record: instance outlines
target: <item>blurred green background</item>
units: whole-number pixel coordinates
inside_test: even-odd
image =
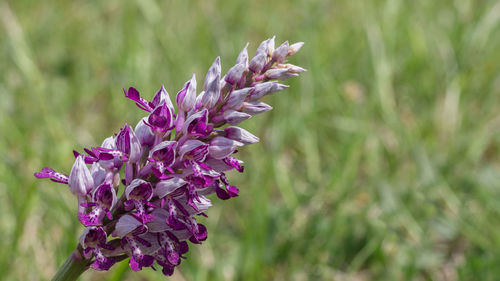
[[[193,246],[172,280],[500,280],[500,2],[483,0],[278,1],[224,1],[94,0],[0,1],[0,280],[49,280],[74,247],[82,227],[76,218],[76,200],[64,185],[34,179],[33,173],[46,165],[69,174],[73,160],[72,150],[98,145],[126,122],[133,125],[144,115],[120,90],[132,85],[150,99],[163,82],[172,98],[193,72],[201,82],[214,57],[221,55],[223,72],[231,66],[246,41],[252,56],[260,41],[277,34],[277,45],[286,40],[307,42],[291,62],[309,69],[302,77],[290,80],[291,89],[265,99],[275,110],[247,121],[245,127],[261,138],[261,142],[242,150],[240,156],[246,163],[245,174],[231,174],[231,179],[241,190],[240,197],[227,201],[216,200],[205,221],[210,238],[201,246]],[[80,280],[166,280],[161,273],[147,269],[135,274],[124,263],[109,272],[87,271]]]

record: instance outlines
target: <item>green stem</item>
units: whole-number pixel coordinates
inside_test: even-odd
[[[58,271],[53,278],[52,281],[72,281],[76,280],[81,274],[89,268],[90,260],[83,258],[82,253],[82,248],[79,244],[73,252],[67,259],[64,264],[60,267]]]

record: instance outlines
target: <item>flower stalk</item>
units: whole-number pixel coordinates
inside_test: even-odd
[[[84,259],[82,255],[82,249],[81,245],[78,245],[70,256],[66,260],[62,266],[58,269],[57,273],[53,277],[52,281],[71,281],[75,280],[84,272],[88,269],[91,261],[90,259]]]

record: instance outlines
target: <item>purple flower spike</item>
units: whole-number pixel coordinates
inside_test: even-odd
[[[68,176],[54,171],[53,169],[45,167],[41,171],[34,174],[35,177],[40,178],[48,178],[52,181],[60,183],[68,184]]]
[[[134,101],[139,108],[148,112],[134,128],[126,125],[116,134],[105,139],[99,147],[85,148],[83,153],[74,151],[75,161],[69,177],[46,167],[34,174],[38,178],[48,178],[53,181],[67,184],[78,200],[78,219],[86,227],[79,239],[85,263],[95,270],[108,270],[115,263],[129,257],[129,267],[136,272],[145,267],[162,268],[162,273],[170,277],[181,262],[189,248],[188,243],[200,244],[207,239],[207,228],[198,222],[198,216],[207,216],[206,211],[212,206],[211,199],[219,198],[225,200],[239,196],[240,189],[229,183],[225,173],[235,170],[241,173],[244,169],[243,162],[235,157],[239,147],[258,142],[258,138],[246,130],[235,126],[254,115],[273,109],[259,100],[263,97],[289,87],[278,83],[276,79],[284,80],[298,75],[307,70],[285,61],[302,47],[302,41],[291,45],[286,42],[275,49],[275,36],[262,42],[257,49],[255,57],[249,58],[246,44],[226,74],[222,78],[220,57],[216,58],[206,74],[201,92],[197,92],[195,74],[186,82],[176,97],[177,113],[164,86],[160,87],[150,102],[142,97],[134,87],[124,89],[125,96]],[[108,242],[112,235],[117,238]]]
[[[80,155],[76,159],[71,171],[68,181],[68,184],[71,192],[76,195],[82,196],[86,196],[94,187],[94,182],[91,174],[84,161],[84,157]]]

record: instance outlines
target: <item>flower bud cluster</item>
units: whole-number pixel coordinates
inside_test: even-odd
[[[238,55],[235,65],[222,77],[220,58],[216,58],[206,75],[201,92],[197,94],[197,82],[194,74],[176,95],[177,114],[167,92],[163,85],[149,102],[134,88],[124,89],[125,96],[135,102],[138,107],[148,113],[134,128],[126,125],[115,135],[104,140],[101,146],[85,149],[83,153],[74,151],[75,161],[69,176],[45,168],[34,174],[38,178],[48,178],[56,182],[68,184],[70,191],[78,197],[78,219],[86,227],[80,239],[84,257],[92,260],[91,267],[97,270],[107,270],[115,263],[130,256],[129,265],[135,271],[157,264],[165,275],[171,275],[189,248],[187,241],[198,245],[207,238],[207,228],[196,220],[196,216],[206,216],[205,212],[211,205],[208,195],[215,193],[217,197],[223,200],[238,196],[239,189],[229,183],[225,174],[232,169],[243,172],[242,162],[233,156],[239,147],[257,142],[257,137],[236,125],[257,114],[270,110],[271,106],[259,101],[263,97],[289,87],[272,80],[283,80],[296,76],[306,69],[286,63],[286,59],[301,49],[302,42],[290,45],[286,42],[274,49],[274,37],[261,43],[254,58],[249,61],[247,46]]]

